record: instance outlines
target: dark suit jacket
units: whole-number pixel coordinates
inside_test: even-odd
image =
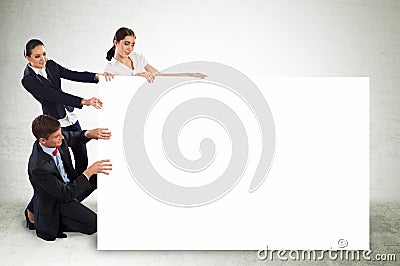
[[[21,82],[25,89],[32,94],[34,98],[40,102],[42,106],[43,114],[47,114],[57,119],[65,118],[66,114],[65,109],[72,111],[73,107],[82,108],[81,102],[82,98],[63,92],[61,88],[61,78],[79,82],[83,82],[98,83],[95,79],[95,73],[71,71],[61,66],[52,60],[48,60],[46,64],[46,71],[48,79],[38,75],[27,65],[25,69],[23,78]]]
[[[63,132],[64,140],[59,150],[65,170],[71,183],[65,184],[52,157],[43,151],[38,141],[35,141],[31,155],[29,159],[28,170],[29,178],[34,190],[35,227],[38,237],[48,240],[54,240],[58,234],[60,217],[60,204],[74,201],[76,197],[91,188],[89,180],[82,174],[78,175],[72,165],[70,154],[69,156],[68,146],[75,145],[79,143],[85,143],[91,140],[84,136],[84,131],[80,132]]]

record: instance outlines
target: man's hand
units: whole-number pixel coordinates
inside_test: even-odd
[[[109,140],[111,137],[111,132],[107,130],[109,129],[107,128],[95,128],[97,129],[88,130],[85,132],[85,136],[88,138],[94,139],[99,140],[97,139]]]
[[[111,164],[109,159],[104,159],[106,160],[101,160],[96,162],[83,172],[89,179],[92,175],[101,173],[104,174],[109,175],[109,171],[113,170],[112,169],[112,164]]]

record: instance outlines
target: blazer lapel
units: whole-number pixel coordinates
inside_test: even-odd
[[[37,142],[37,149],[43,160],[48,162],[49,165],[52,170],[53,168],[54,173],[59,180],[63,182],[63,180],[61,176],[54,160],[51,155],[50,155],[43,151],[43,150]]]
[[[50,155],[43,151],[43,150],[37,141],[37,148],[38,152],[44,161],[47,161],[50,165],[51,167],[58,171],[57,167],[54,160],[51,155]]]
[[[61,158],[63,162],[64,168],[70,181],[72,181],[76,176],[75,171],[72,165],[72,161],[70,156],[69,151],[67,146],[62,145],[59,150]]]
[[[36,74],[31,68],[28,64],[27,65],[24,72],[24,77],[26,77],[30,75],[32,75],[39,84],[43,86],[43,83],[39,76],[39,75]]]
[[[27,65],[24,72],[24,77],[29,76],[27,75],[32,75],[41,86],[45,85],[44,84],[44,82],[48,82],[50,86],[56,88],[54,89],[58,89],[55,85],[54,78],[53,76],[47,67],[46,66],[47,79],[35,73],[29,65]]]
[[[54,79],[51,73],[47,67],[46,66],[46,71],[49,82],[55,84]]]
[[[43,86],[43,80],[41,80],[46,78],[42,77],[41,77],[35,73],[36,74],[34,74],[37,81]]]

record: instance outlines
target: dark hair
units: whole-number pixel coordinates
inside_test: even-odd
[[[48,115],[40,115],[34,119],[32,123],[32,132],[34,136],[38,139],[43,138],[47,139],[50,135],[60,129],[61,126],[59,121],[56,119]]]
[[[43,42],[37,39],[32,39],[30,40],[26,43],[26,44],[24,52],[24,56],[30,56],[32,54],[32,50],[37,46],[41,45],[44,46]]]
[[[122,27],[118,29],[114,36],[113,41],[113,43],[115,39],[118,42],[122,40],[127,36],[131,36],[136,37],[133,31],[133,30],[130,29],[125,27]],[[115,47],[113,44],[113,47],[107,52],[106,59],[110,62],[115,53]]]

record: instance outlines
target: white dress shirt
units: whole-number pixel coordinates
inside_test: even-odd
[[[38,75],[40,75],[45,78],[48,79],[47,76],[46,69],[45,67],[41,68],[36,68],[32,66],[29,64],[27,65]]]
[[[129,55],[129,57],[133,63],[134,68],[133,70],[124,64],[120,62],[113,57],[109,63],[105,66],[105,72],[107,72],[112,73],[116,75],[127,76],[133,76],[139,73],[146,72],[145,67],[148,63],[145,57],[138,53],[134,52]]]

